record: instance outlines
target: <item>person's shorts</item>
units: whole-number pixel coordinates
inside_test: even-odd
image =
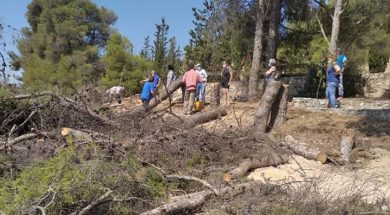
[[[221,83],[221,87],[227,89],[229,89],[230,86],[229,83]]]

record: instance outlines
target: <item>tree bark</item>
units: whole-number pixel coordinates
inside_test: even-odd
[[[268,126],[271,128],[278,126],[282,124],[286,121],[287,110],[288,100],[288,85],[282,85],[277,96],[276,100],[273,104],[271,108],[271,112],[270,121],[269,120]]]
[[[174,197],[172,199],[173,201],[146,212],[145,212],[140,215],[156,215],[177,214],[186,214],[190,211],[200,207],[204,204],[207,199],[214,195],[214,192],[210,190],[205,190],[203,191],[197,192],[185,195]],[[258,189],[265,185],[260,181],[252,181],[246,183],[240,184],[230,187],[226,187],[218,189],[220,195],[225,195],[229,194],[229,196],[235,196],[250,190]]]
[[[304,143],[300,143],[290,135],[285,136],[285,140],[286,146],[296,154],[300,155],[308,159],[312,160],[316,160],[322,163],[325,163],[327,159],[327,155],[319,150],[306,147]]]
[[[258,101],[259,99],[259,92],[258,87],[259,77],[261,57],[262,47],[263,25],[264,9],[264,0],[258,0],[257,11],[257,15],[256,26],[254,44],[254,49],[251,68],[250,73],[249,81],[249,85],[248,100],[253,102],[254,101]]]
[[[330,44],[329,48],[329,52],[330,54],[334,54],[337,48],[337,44],[338,40],[340,23],[340,15],[342,14],[343,10],[343,0],[336,0],[336,1],[333,18],[332,19],[332,31]]]
[[[243,176],[249,171],[258,168],[273,166],[274,166],[286,163],[289,161],[289,156],[286,154],[280,154],[282,155],[275,154],[271,154],[267,156],[259,159],[247,159],[242,162],[239,166],[223,175],[223,179],[225,182],[229,182],[235,179],[239,178]]]
[[[354,143],[354,133],[352,130],[348,130],[342,137],[341,139],[340,146],[340,153],[341,161],[345,163],[348,163],[350,159],[350,158]]]
[[[11,147],[16,144],[23,141],[28,140],[41,136],[54,136],[54,134],[49,132],[40,132],[38,133],[28,133],[15,138],[7,142],[7,144],[5,147],[5,143],[1,143],[0,148],[1,151],[7,147]]]
[[[213,120],[217,119],[222,116],[226,116],[227,115],[227,111],[223,108],[217,108],[209,111],[196,114],[190,117],[184,122],[184,126],[186,129],[190,129],[200,124],[203,124]]]
[[[259,134],[266,132],[267,125],[268,123],[270,110],[272,105],[275,100],[281,86],[281,82],[277,81],[272,81],[267,83],[267,86],[265,92],[262,97],[256,112],[255,115],[253,124],[250,130],[249,131],[249,135],[256,137]]]
[[[276,59],[277,43],[279,32],[278,33],[280,22],[280,16],[281,4],[280,0],[275,0],[271,1],[271,10],[269,27],[268,46],[268,59],[272,59],[270,58]]]

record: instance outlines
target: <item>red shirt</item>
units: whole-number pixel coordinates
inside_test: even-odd
[[[201,82],[201,77],[199,73],[194,69],[190,69],[192,70],[187,71],[184,75],[182,79],[182,82],[185,84],[186,88],[187,91],[191,90],[195,90],[198,83]]]

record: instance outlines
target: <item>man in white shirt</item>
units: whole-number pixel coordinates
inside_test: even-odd
[[[202,68],[203,67],[199,64],[198,64],[194,67],[196,67],[197,71],[200,75],[201,77],[201,81],[197,86],[196,96],[196,100],[199,100],[199,96],[201,97],[201,101],[205,104],[205,94],[207,78],[208,77],[207,74],[206,70]]]
[[[108,96],[109,98],[110,104],[112,101],[114,97],[118,102],[119,104],[121,103],[121,99],[124,95],[125,91],[125,88],[121,86],[114,86],[107,90],[103,96]]]

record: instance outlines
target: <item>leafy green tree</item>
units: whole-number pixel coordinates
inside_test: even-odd
[[[150,68],[150,64],[145,58],[138,56],[134,56],[132,53],[132,45],[129,40],[124,37],[118,33],[114,33],[108,41],[106,50],[106,54],[104,55],[103,60],[105,67],[105,74],[100,83],[106,88],[119,85],[123,86],[127,89],[132,93],[136,93],[140,88],[139,81],[144,78],[145,74]]]
[[[83,85],[95,84],[100,78],[103,71],[100,63],[99,54],[100,49],[105,47],[107,39],[109,38],[112,24],[116,21],[117,17],[114,13],[104,8],[99,8],[93,3],[88,0],[33,0],[28,6],[27,17],[30,27],[22,29],[23,39],[19,40],[18,47],[21,55],[18,59],[23,70],[23,81],[26,86],[36,89],[56,88],[64,92],[72,91]]]

